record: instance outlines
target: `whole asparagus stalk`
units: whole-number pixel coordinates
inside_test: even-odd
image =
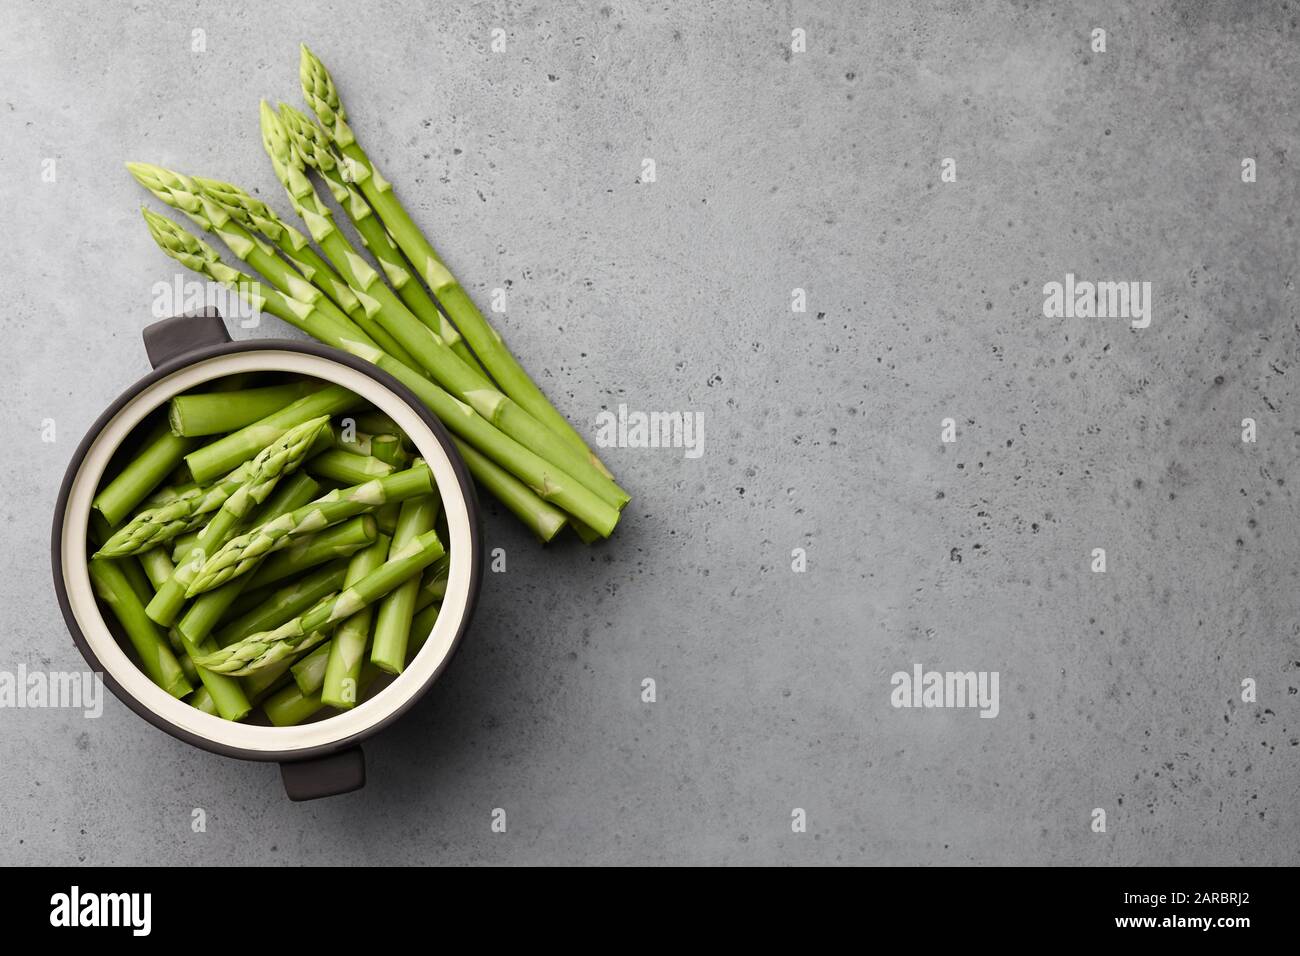
[[[474,472],[488,489],[501,488],[511,495],[503,501],[544,540],[550,540],[559,529],[556,509],[549,507],[543,497],[565,509],[590,508],[584,523],[593,527],[603,527],[606,537],[617,521],[617,511],[600,502],[582,504],[580,492],[570,490],[574,480],[563,480],[559,472],[493,428],[467,406],[394,359],[384,370],[401,369],[404,385],[419,382],[419,397],[442,421],[484,453]],[[296,301],[221,262],[214,249],[164,218],[144,210],[151,233],[165,253],[194,270],[233,289],[257,309],[268,311],[329,345],[361,355],[372,362],[384,354],[328,321],[328,317],[309,303]],[[505,473],[507,469],[517,480],[512,482]]]
[[[320,174],[336,200],[349,216],[366,246],[376,258],[392,286],[413,314],[431,330],[472,368],[486,378],[487,374],[468,347],[460,333],[440,311],[421,283],[414,277],[403,254],[355,185],[347,181],[341,163],[327,135],[313,120],[282,102],[279,107],[281,120],[300,159]]]
[[[206,480],[252,458],[262,449],[283,436],[290,429],[310,420],[339,413],[357,407],[362,400],[342,386],[329,385],[288,405],[282,409],[195,450],[185,458],[191,470],[199,480]],[[313,447],[312,451],[323,450],[332,440],[331,436],[323,434],[321,440],[323,444]]]
[[[391,335],[374,321],[367,306],[358,295],[356,290],[325,261],[321,260],[326,269],[313,269],[314,284],[329,297],[312,299],[324,309],[334,314],[337,303],[331,291],[341,282],[351,297],[352,305],[334,316],[339,319],[343,314],[373,338],[377,345],[407,364],[412,364],[412,360]],[[228,215],[240,223],[241,229],[256,231],[256,224],[264,219],[250,215],[250,205],[258,202],[233,184],[196,178],[189,180],[194,186],[202,189],[204,198],[219,206],[223,215]],[[285,293],[299,297],[293,286],[279,280],[280,270],[274,269],[270,274],[250,257],[241,257],[260,271]],[[220,227],[213,229],[215,234],[221,235]],[[212,185],[205,189],[204,183]]]
[[[406,660],[406,650],[416,597],[421,583],[420,578],[414,577],[401,583],[377,604],[370,661],[385,672],[399,674]],[[410,499],[402,503],[391,546],[394,553],[401,553],[412,541],[433,529],[440,503],[439,495],[434,494]]]
[[[170,400],[169,421],[173,434],[188,437],[198,437],[235,431],[271,415],[305,396],[322,388],[324,383],[306,377],[286,384],[228,392],[215,392],[179,395]]]
[[[325,294],[275,251],[274,247],[239,223],[232,214],[213,197],[204,192],[194,179],[178,172],[149,164],[132,162],[127,164],[128,170],[137,181],[163,202],[185,214],[198,226],[221,239],[234,254],[262,274],[277,288],[297,299],[312,302],[342,327],[352,330],[357,337],[373,342],[360,327]]]
[[[204,653],[211,652],[204,643],[236,599],[251,582],[253,576],[249,575],[235,580],[222,587],[205,593],[194,600],[173,629]],[[293,510],[315,499],[321,493],[320,484],[299,470],[281,482],[275,491],[249,520],[258,525]]]
[[[498,332],[492,328],[394,195],[392,184],[383,178],[354,136],[330,73],[305,44],[301,47],[300,76],[304,97],[347,164],[348,176],[358,187],[454,324],[469,342],[471,348],[500,388],[533,416],[571,443],[604,471],[604,466],[562,415],[550,403],[505,346]]]
[[[151,619],[163,625],[172,625],[188,596],[187,590],[208,556],[215,553],[235,532],[241,520],[269,496],[282,476],[294,472],[310,448],[328,431],[329,417],[322,416],[293,427],[258,454],[249,465],[248,474],[238,489],[225,500],[199,535],[192,559],[177,566],[172,577],[157,593],[146,609]]]
[[[431,493],[434,489],[432,475],[427,465],[421,464],[410,469],[331,493],[304,507],[233,538],[209,557],[189,585],[188,594],[193,596],[216,587],[250,570],[263,555],[287,546],[296,538],[316,532],[355,515],[372,511],[385,503]]]
[[[345,344],[348,350],[378,366],[402,382],[454,432],[521,479],[540,497],[557,505],[607,538],[619,520],[619,509],[587,487],[525,446],[496,430],[486,420],[433,383],[375,349],[358,343]]]
[[[549,542],[564,528],[569,519],[566,513],[544,500],[522,481],[463,440],[453,436],[453,441],[474,478],[495,497],[500,501],[544,543]]]
[[[380,567],[334,597],[273,631],[254,634],[197,661],[200,666],[238,676],[249,676],[295,652],[299,646],[316,640],[323,630],[351,616],[364,607],[378,600],[400,584],[420,572],[445,552],[435,532],[429,531],[408,543],[406,547],[395,553]]]
[[[260,311],[269,311],[311,335],[331,344],[338,341],[360,341],[375,347],[374,340],[335,306],[324,302],[323,293],[304,280],[293,281],[283,276],[284,286],[295,290],[299,295],[287,295],[276,288],[264,284],[224,263],[212,247],[164,217],[142,207],[142,214],[155,241],[166,254],[193,270],[238,292],[244,300]],[[274,276],[268,276],[276,286],[280,285]]]
[[[348,242],[310,181],[279,117],[262,103],[263,143],[294,207],[307,224],[310,233],[353,288],[368,311],[442,387],[475,410],[497,428],[573,476],[617,509],[625,505],[630,498],[587,453],[527,412],[459,356],[440,337],[419,321]]]
[[[311,246],[307,237],[292,226],[284,222],[269,206],[232,184],[202,177],[194,176],[191,181],[205,194],[220,204],[247,232],[259,234],[271,241],[302,275],[323,291],[345,312],[351,316],[361,307],[359,301],[347,284]]]
[[[373,616],[373,605],[368,605],[339,624],[329,645],[326,667],[322,680],[321,698],[332,706],[347,709],[356,703],[361,669],[364,662]],[[352,586],[383,565],[388,556],[391,540],[387,535],[380,535],[371,546],[355,554],[348,567],[346,586]]]
[[[326,563],[350,556],[372,544],[377,539],[378,531],[375,516],[363,514],[330,527],[318,533],[294,541],[291,545],[276,552],[266,559],[256,571],[236,579],[240,581],[247,579],[249,588],[256,588],[279,582]]]

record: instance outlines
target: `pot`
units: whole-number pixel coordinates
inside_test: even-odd
[[[285,789],[292,800],[305,800],[347,792],[365,785],[364,757],[359,744],[404,715],[443,673],[467,631],[481,584],[482,552],[479,509],[469,473],[444,426],[402,384],[378,368],[344,352],[313,343],[287,340],[231,341],[219,313],[210,308],[199,314],[169,318],[146,328],[142,336],[153,371],[124,391],[95,422],[73,455],[60,489],[54,514],[52,541],[53,577],[60,607],[77,648],[116,696],[154,726],[191,745],[228,757],[280,763]],[[402,674],[350,710],[289,728],[228,721],[202,712],[160,689],[129,659],[94,594],[87,569],[87,536],[91,503],[113,454],[143,420],[179,393],[228,374],[287,370],[351,388],[402,427],[433,473],[446,513],[450,562],[447,590],[434,630]]]

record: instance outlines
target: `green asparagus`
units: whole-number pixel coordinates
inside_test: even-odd
[[[383,178],[354,136],[330,73],[305,44],[301,47],[300,78],[304,96],[345,162],[349,180],[355,183],[442,307],[496,383],[535,418],[566,439],[609,477],[608,472],[574,429],[550,403],[505,346],[498,332],[492,328],[426,239],[393,192],[392,184]]]
[[[323,529],[355,515],[372,511],[387,501],[399,501],[422,494],[431,493],[434,489],[432,474],[425,464],[349,488],[335,491],[298,510],[231,539],[208,558],[189,585],[188,596],[199,594],[249,571],[263,555],[289,545],[294,539]]]
[[[202,649],[205,641],[252,579],[252,574],[207,592],[193,601],[174,628],[189,642]],[[320,485],[309,476],[298,471],[280,483],[276,490],[249,520],[257,524],[278,517],[315,499],[320,494]]]
[[[248,467],[247,474],[239,488],[226,498],[199,535],[192,558],[178,565],[169,581],[157,592],[147,608],[150,618],[163,625],[170,625],[176,619],[187,597],[193,597],[186,591],[208,555],[213,554],[233,536],[241,520],[269,496],[282,476],[294,472],[310,448],[328,431],[329,418],[322,416],[293,427],[256,455]]]
[[[321,696],[330,705],[344,709],[350,708],[356,703],[361,669],[365,661],[374,609],[373,605],[368,605],[339,624],[329,645],[327,664],[323,677]],[[386,535],[379,535],[373,545],[354,555],[348,567],[346,586],[352,586],[383,565],[389,554],[391,539]]]
[[[374,515],[363,514],[332,526],[315,534],[301,538],[267,558],[257,570],[236,580],[248,579],[248,588],[255,588],[277,583],[329,562],[350,556],[373,543],[376,539],[378,532]]]
[[[199,437],[234,431],[258,421],[283,409],[303,397],[321,389],[324,383],[314,379],[303,378],[287,384],[247,389],[231,392],[214,392],[180,395],[173,398],[169,407],[169,422],[173,434],[188,437]]]
[[[324,131],[312,119],[282,102],[279,106],[280,117],[298,156],[324,179],[335,200],[348,214],[363,242],[379,263],[390,283],[410,311],[479,374],[486,378],[487,374],[469,349],[459,332],[442,314],[421,283],[415,279],[403,254],[355,185],[346,180],[341,163]]]
[[[306,467],[309,472],[317,477],[347,485],[358,484],[370,479],[391,474],[394,470],[393,466],[386,463],[377,458],[335,448],[317,455],[307,462]]]
[[[400,673],[405,661],[407,643],[416,598],[421,582],[417,576],[403,582],[381,600],[376,609],[370,661],[387,673]],[[441,499],[436,493],[406,500],[402,504],[391,546],[394,553],[399,553],[420,535],[432,531]]]
[[[403,582],[416,575],[445,552],[435,532],[430,531],[410,541],[407,546],[391,555],[383,565],[329,600],[274,630],[252,635],[196,661],[202,667],[237,676],[249,676],[295,652],[299,647],[319,640],[325,628],[334,625],[381,598]]]

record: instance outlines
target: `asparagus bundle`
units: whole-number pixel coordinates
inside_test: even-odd
[[[323,255],[268,205],[232,184],[139,163],[127,164],[133,176],[159,198],[220,239],[266,282],[227,266],[207,244],[146,210],[146,219],[157,243],[172,257],[212,279],[234,288],[258,310],[268,311],[330,345],[375,362],[416,391],[422,401],[456,433],[466,461],[477,480],[546,542],[569,522],[585,541],[610,535],[630,498],[586,444],[540,391],[425,238],[354,135],[331,75],[304,45],[300,62],[301,89],[317,120],[286,105],[259,107],[263,144],[290,203]],[[378,270],[350,243],[310,179],[315,172],[350,219],[379,266]],[[320,459],[313,473],[331,480],[349,481],[375,466],[339,455]],[[197,480],[208,481],[238,461],[183,449]],[[176,449],[159,448],[160,461],[176,457]],[[206,426],[180,429],[187,438]]]

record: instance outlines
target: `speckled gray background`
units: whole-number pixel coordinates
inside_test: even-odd
[[[237,181],[288,211],[257,138],[257,98],[297,101],[297,41],[308,40],[336,74],[359,135],[475,296],[511,290],[499,328],[558,404],[587,430],[602,406],[700,411],[706,454],[614,448],[605,456],[637,498],[608,545],[538,547],[507,515],[489,515],[489,542],[508,551],[508,573],[487,576],[478,622],[454,667],[410,716],[367,748],[371,783],[362,793],[301,806],[284,799],[275,767],[214,758],[161,734],[113,699],[97,722],[66,711],[0,710],[0,863],[1295,863],[1300,855],[1297,581],[1297,113],[1300,37],[1294,4],[1161,3],[1139,13],[1122,4],[611,3],[558,13],[545,3],[342,4],[33,3],[0,3],[0,291],[4,546],[0,576],[0,668],[76,669],[81,663],[53,600],[46,543],[55,489],[77,441],[104,405],[147,369],[138,333],[149,320],[152,283],[176,274],[138,220],[144,196],[120,166],[134,158]],[[912,666],[1001,672],[1001,715],[891,709],[889,675]],[[1116,319],[1044,319],[1041,287],[1066,275],[1154,283],[1155,320],[1141,332]],[[1241,418],[1259,421],[1259,443],[1240,442]],[[957,444],[940,444],[942,418],[960,423]],[[1107,548],[1108,573],[1089,572],[1092,548]],[[957,159],[958,182],[940,183],[941,158]],[[1107,53],[1088,50],[1091,28],[1107,29]],[[494,806],[508,810],[508,833],[489,831]],[[1244,156],[1258,160],[1258,183],[1240,182]],[[1258,681],[1259,703],[1239,701],[1244,677]],[[808,314],[791,314],[794,287],[808,291]],[[807,53],[789,52],[793,27],[807,30]],[[658,703],[639,701],[644,677],[658,681]],[[1092,808],[1107,810],[1107,833],[1090,832]],[[638,182],[644,157],[656,160],[657,183]],[[794,547],[807,548],[808,572],[791,573]],[[208,812],[207,833],[190,832],[192,808]],[[808,811],[808,832],[791,832],[794,807]],[[489,51],[494,27],[507,31],[507,51]],[[207,52],[191,52],[192,29],[206,30]],[[57,442],[40,442],[44,418],[56,420]],[[44,159],[57,159],[57,182],[41,182]]]

